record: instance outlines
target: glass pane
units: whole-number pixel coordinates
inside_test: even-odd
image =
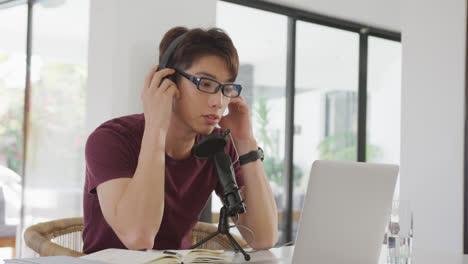
[[[217,1],[217,26],[225,30],[231,37],[238,51],[240,62],[239,74],[236,83],[243,85],[242,94],[250,107],[255,136],[258,143],[265,151],[265,158],[263,165],[268,176],[274,193],[278,208],[280,212],[284,209],[283,194],[284,185],[282,176],[283,172],[285,126],[285,97],[287,17],[255,9],[229,3]],[[216,197],[213,201],[212,212],[218,212],[221,205]]]
[[[320,159],[356,161],[357,157],[357,107],[359,43],[359,34],[309,23],[298,21],[297,26],[296,55],[296,69],[295,106],[294,121],[295,125],[294,140],[294,198],[293,202],[295,214],[295,228],[297,228],[297,222],[307,187],[311,166],[314,160]]]
[[[23,123],[26,64],[25,53],[26,55],[27,5],[22,5],[4,9],[0,9],[0,34],[1,38],[0,45],[0,237],[16,237],[16,227],[19,223],[19,211],[21,200],[21,162],[23,154]],[[0,259],[8,258],[12,258],[12,248],[0,250]]]
[[[36,223],[61,218],[76,216],[82,216],[82,195],[84,178],[85,92],[87,80],[87,54],[89,10],[89,1],[77,0],[55,2],[44,1],[35,4],[33,12],[33,44],[31,70],[33,77],[31,81],[31,102],[27,149],[25,199],[24,204],[25,216],[23,228]]]
[[[367,132],[367,140],[366,153],[368,162],[376,162],[400,164],[400,116],[401,94],[401,42],[387,40],[375,37],[369,37],[368,64],[368,78],[367,83],[368,87]],[[399,195],[399,184],[397,184],[395,195],[396,199]]]

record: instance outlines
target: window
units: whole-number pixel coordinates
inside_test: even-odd
[[[19,211],[21,203],[21,182],[23,151],[23,124],[26,66],[26,41],[27,19],[27,6],[23,5],[0,10],[0,33],[1,37],[0,46],[0,227],[2,237],[14,237],[16,232],[16,227],[19,223]],[[0,259],[12,257],[12,248],[0,248]]]
[[[242,94],[251,110],[254,133],[258,143],[267,154],[264,161],[264,167],[271,184],[279,210],[284,209],[283,184],[284,138],[285,110],[286,44],[287,20],[285,16],[224,2],[217,2],[217,26],[225,30],[232,39],[239,55],[240,63],[239,72],[236,82],[242,84],[244,88]],[[213,201],[212,212],[219,212],[221,204],[216,197]],[[242,16],[241,20],[237,19]]]
[[[399,121],[401,52],[400,33],[366,26],[344,20],[327,17],[269,3],[257,1],[218,0],[217,17],[217,26],[225,29],[232,38],[238,50],[241,63],[238,82],[242,82],[246,88],[247,99],[252,111],[256,139],[265,151],[264,167],[270,179],[280,213],[293,211],[288,219],[279,241],[284,242],[294,239],[296,225],[290,224],[299,218],[313,161],[319,159],[346,160],[355,161],[359,159],[358,150],[364,150],[367,155],[367,161],[399,163]],[[293,138],[293,153],[285,153],[285,143],[292,139],[285,137],[290,134]],[[367,113],[366,122],[358,122],[359,112],[363,107]],[[365,91],[367,98],[367,106],[359,100],[360,91]],[[292,175],[284,175],[283,168],[287,164],[293,168]],[[286,116],[294,110],[292,124],[286,124]],[[285,104],[294,93],[294,109]],[[366,143],[357,136],[361,131],[366,131]],[[285,182],[293,183],[292,195],[285,187]],[[286,87],[287,77],[294,81],[295,87]],[[365,63],[365,46],[368,54],[367,68]],[[359,82],[360,73],[364,73],[364,82]],[[286,72],[286,67],[294,67],[295,71]],[[291,198],[293,208],[286,208]],[[289,127],[294,127],[291,133],[286,133]],[[249,76],[244,78],[247,65]],[[295,47],[288,46],[288,39]],[[286,64],[294,56],[291,64]],[[215,205],[213,211],[220,210]],[[279,215],[280,221],[284,218]]]
[[[25,164],[26,177],[24,191],[24,218],[23,228],[37,223],[54,219],[78,216],[82,216],[82,197],[84,174],[85,112],[85,91],[87,80],[87,57],[89,9],[89,1],[72,0],[60,3],[44,1],[35,3],[33,9],[30,112],[29,116],[27,144],[27,158]],[[23,245],[22,257],[30,255],[30,250]]]
[[[356,161],[357,156],[357,105],[359,46],[359,35],[356,33],[306,22],[298,21],[296,36],[296,68],[294,126],[294,152],[293,169],[294,185],[293,208],[296,212],[301,210],[307,186],[313,160],[323,159]]]
[[[369,37],[368,62],[368,75],[367,86],[368,90],[367,127],[367,140],[366,151],[367,161],[373,162],[400,164],[400,129],[401,75],[401,43],[396,41],[388,40],[375,37]],[[399,198],[399,185],[398,183],[395,192],[395,199]]]
[[[401,90],[401,43],[394,41],[373,37],[369,37],[368,77],[368,143],[368,156],[366,160],[376,162],[399,163],[400,153],[399,142],[400,144],[400,112]]]

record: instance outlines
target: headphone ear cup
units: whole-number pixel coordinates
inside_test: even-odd
[[[175,83],[176,83],[176,74],[171,74],[173,75],[167,76],[168,79]]]
[[[173,74],[168,76],[167,76],[163,78],[162,79],[160,83],[160,85],[165,81],[163,80],[168,79],[175,83],[176,83],[176,79],[175,76],[176,78],[175,74]]]

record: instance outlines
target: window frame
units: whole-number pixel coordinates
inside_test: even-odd
[[[218,0],[220,1],[244,6],[287,16],[288,20],[287,44],[286,83],[286,89],[285,93],[286,105],[284,169],[285,187],[284,193],[286,198],[285,205],[285,211],[282,215],[282,228],[285,234],[280,242],[285,242],[292,241],[293,235],[293,223],[294,219],[293,204],[293,191],[294,193],[293,170],[294,120],[295,78],[296,34],[297,20],[357,33],[359,34],[358,109],[357,146],[357,161],[366,162],[366,155],[367,109],[367,86],[368,40],[370,36],[401,42],[401,32],[394,31],[366,25],[348,20],[327,16],[282,5],[266,2],[262,0]],[[468,180],[468,168],[465,174]],[[468,248],[464,248],[466,253]]]

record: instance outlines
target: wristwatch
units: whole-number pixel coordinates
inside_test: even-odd
[[[262,148],[258,147],[258,150],[252,151],[243,155],[242,154],[239,158],[239,161],[241,166],[247,163],[255,161],[259,159],[261,159],[262,162],[264,158],[264,153]]]

